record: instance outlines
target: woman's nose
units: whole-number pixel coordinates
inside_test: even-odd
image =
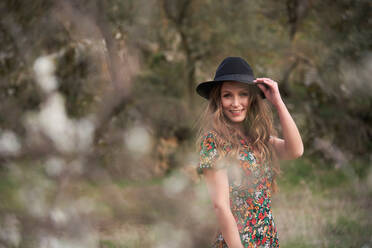
[[[234,96],[233,99],[232,105],[235,106],[239,106],[240,102],[240,100],[238,96]]]

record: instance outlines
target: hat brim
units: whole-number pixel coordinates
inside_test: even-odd
[[[198,85],[196,89],[196,92],[201,96],[206,99],[209,99],[209,96],[212,89],[217,85],[221,83],[229,81],[230,82],[238,82],[245,83],[251,85],[255,85],[260,91],[260,96],[263,98],[265,98],[265,96],[261,89],[253,82],[255,79],[256,78],[252,78],[252,79],[248,81],[244,80],[230,80],[232,79],[224,80],[215,80],[203,82]]]

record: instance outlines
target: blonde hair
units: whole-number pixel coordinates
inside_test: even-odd
[[[233,127],[223,113],[221,98],[221,93],[222,83],[215,85],[210,93],[209,101],[207,106],[199,121],[199,129],[197,143],[199,147],[204,135],[208,132],[211,131],[216,133],[216,144],[217,150],[220,154],[227,155],[225,149],[221,149],[227,144],[231,145],[230,157],[239,154],[240,148],[239,140],[242,138],[247,140],[255,153],[256,158],[262,163],[267,162],[272,168],[274,172],[272,186],[273,191],[275,192],[277,188],[276,183],[276,177],[280,172],[278,160],[272,145],[269,141],[271,136],[276,136],[277,133],[273,125],[273,115],[270,107],[259,95],[260,91],[258,87],[254,85],[246,85],[249,93],[249,98],[247,115],[243,123],[243,133],[239,130]]]

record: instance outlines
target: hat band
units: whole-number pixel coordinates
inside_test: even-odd
[[[234,81],[245,82],[249,83],[254,81],[255,80],[254,76],[245,74],[228,74],[226,75],[218,76],[214,78],[214,81]]]

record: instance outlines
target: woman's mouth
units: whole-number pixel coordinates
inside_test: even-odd
[[[239,116],[241,114],[243,110],[230,110],[230,112],[231,112],[233,116]]]

